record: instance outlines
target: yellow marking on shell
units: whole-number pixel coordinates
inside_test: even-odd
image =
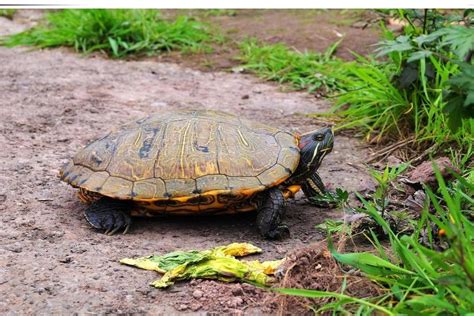
[[[249,147],[249,145],[245,138],[241,132],[240,129],[237,129],[237,131],[239,135],[239,140],[243,143],[245,147]]]
[[[86,204],[89,204],[98,200],[101,196],[100,194],[85,190],[86,189],[80,188],[78,189],[77,195],[81,201],[82,202]]]
[[[230,190],[213,190],[202,193],[198,196],[215,196],[234,193],[238,195],[243,195],[250,198],[252,196],[256,193],[264,190],[266,188],[263,186],[258,186],[260,187],[249,189],[242,189],[238,191],[234,192]],[[157,198],[143,199],[137,200],[138,202],[142,201],[144,202],[167,201],[175,201],[185,203],[189,200],[195,197],[199,195],[190,195],[191,196],[186,196],[170,198]]]
[[[141,179],[142,177],[142,175],[137,175],[136,170],[134,167],[134,164],[127,161],[123,161],[122,163],[127,166],[130,171],[131,174],[130,175],[132,179],[132,181],[136,181]]]
[[[184,196],[182,197],[176,197],[168,200],[177,201],[183,203],[187,202],[190,198],[193,198],[188,196]]]
[[[153,216],[154,214],[167,213],[181,215],[215,213],[222,214],[232,214],[244,212],[255,211],[257,208],[255,204],[251,202],[250,198],[255,194],[265,189],[263,186],[257,189],[245,189],[235,193],[243,196],[248,197],[248,203],[240,204],[228,204],[215,200],[212,204],[194,205],[185,205],[189,199],[196,197],[180,197],[169,199],[158,199],[161,200],[168,200],[183,203],[183,205],[169,205],[163,206],[151,204],[146,204],[146,201],[137,201],[138,205],[142,207],[145,210],[136,210],[133,215],[143,216]],[[282,188],[285,199],[292,198],[301,189],[301,185],[292,185],[286,188]],[[215,196],[232,193],[230,190],[212,190],[199,195],[202,196]]]
[[[80,202],[86,203],[84,204],[89,204],[91,202],[89,198],[84,194],[82,190],[79,190],[77,193],[78,198],[82,201]]]
[[[253,167],[251,166],[253,165],[251,160],[247,158],[244,159],[249,167]]]
[[[219,203],[215,203],[204,208],[200,208],[196,206],[187,206],[185,209],[181,206],[176,206],[156,207],[152,209],[144,206],[132,209],[131,216],[141,216],[152,217],[161,214],[186,215],[195,215],[216,214],[220,215],[229,214],[234,214],[238,213],[254,211],[256,210],[256,206],[250,204],[246,206],[232,207],[222,207]]]
[[[264,183],[259,183],[256,175],[262,170],[272,170],[276,168],[269,159],[268,164],[260,161],[276,156],[267,154],[272,147],[275,152],[299,142],[299,136],[293,135],[294,141],[288,132],[281,136],[281,142],[276,135],[281,132],[257,124],[244,128],[247,123],[239,122],[239,119],[205,112],[196,117],[186,112],[179,115],[175,113],[159,115],[145,122],[135,123],[106,138],[104,142],[92,147],[78,160],[86,163],[93,160],[92,154],[103,156],[101,166],[91,168],[91,176],[83,176],[87,181],[83,186],[88,190],[101,192],[101,184],[107,176],[103,171],[111,159],[117,160],[113,174],[136,181],[153,180],[155,176],[165,179],[180,179],[189,180],[208,175],[228,175],[229,179],[236,178],[236,183],[232,184],[233,190],[226,190],[225,180],[220,179],[215,186],[210,182],[205,182],[206,188],[202,188],[204,196],[211,195],[214,199],[220,190],[223,194],[240,195],[244,199],[257,192],[279,184],[287,178],[285,172],[273,173],[269,172]],[[148,160],[157,159],[148,165],[145,159],[138,158],[139,147],[143,138],[148,139],[152,132],[147,130],[146,126],[161,127],[151,146],[153,153]],[[288,149],[288,158],[281,162],[280,165],[293,170],[297,153]],[[131,195],[115,197],[124,200],[145,201],[140,191],[135,195]],[[197,196],[191,193],[193,185],[188,185],[180,200],[184,201]],[[146,195],[149,201],[166,200],[160,190],[161,195]],[[151,172],[142,172],[143,166],[151,165]],[[171,133],[165,132],[172,124],[173,128]],[[157,156],[158,149],[165,154]],[[215,191],[204,192],[209,189],[219,189]],[[110,150],[104,146],[111,143]],[[195,200],[188,204],[200,203]],[[245,177],[255,177],[246,181]],[[194,125],[199,126],[193,132]],[[112,152],[120,147],[120,151]],[[253,160],[253,157],[262,158]],[[181,170],[178,169],[181,161]],[[260,133],[261,128],[265,133]]]
[[[204,170],[200,167],[202,166],[197,163],[194,164],[194,170],[196,177],[199,177],[214,174],[219,174],[219,170],[218,170],[216,165],[213,161],[211,162],[207,162],[205,166]]]
[[[181,174],[184,179],[186,177],[185,170],[184,160],[184,156],[186,145],[186,140],[188,132],[192,122],[194,122],[191,120],[187,123],[186,128],[183,134],[183,138],[181,148],[180,156],[180,160]]]
[[[136,138],[134,142],[134,146],[137,147],[139,145],[139,141],[141,137],[142,134],[141,129],[138,133]]]

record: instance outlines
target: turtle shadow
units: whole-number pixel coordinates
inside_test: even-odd
[[[256,212],[238,214],[206,215],[165,215],[157,217],[134,217],[132,230],[129,233],[166,233],[172,235],[187,235],[205,237],[221,237],[226,239],[231,238],[235,238],[240,239],[244,238],[261,239],[256,226]]]
[[[249,212],[233,214],[183,215],[166,215],[158,217],[144,218],[146,217],[134,217],[130,234],[144,234],[152,236],[159,234],[176,238],[176,239],[189,237],[202,240],[211,239],[222,242],[226,242],[249,241],[259,243],[290,243],[295,240],[306,242],[323,239],[324,237],[321,233],[317,231],[316,225],[323,223],[327,218],[336,218],[341,217],[339,213],[333,209],[322,209],[307,204],[297,203],[291,203],[288,209],[283,222],[289,226],[290,232],[290,237],[280,240],[269,240],[265,239],[259,234],[256,223],[256,218],[257,212]]]

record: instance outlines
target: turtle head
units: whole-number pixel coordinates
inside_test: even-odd
[[[324,128],[319,130],[310,132],[302,135],[299,144],[300,151],[301,155],[299,167],[304,170],[310,172],[315,172],[319,167],[323,159],[333,148],[334,138],[333,131],[329,128]]]

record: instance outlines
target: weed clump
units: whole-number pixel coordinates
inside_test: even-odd
[[[2,39],[1,43],[8,47],[23,45],[43,48],[63,46],[72,47],[78,52],[87,53],[95,51],[102,51],[115,58],[121,58],[133,54],[155,55],[163,51],[180,50],[202,50],[207,48],[205,43],[210,40],[211,36],[206,26],[202,23],[183,16],[177,18],[173,21],[168,21],[161,18],[157,10],[129,10],[121,9],[115,10],[93,9],[70,9],[48,14],[46,18],[47,23],[23,32]]]
[[[384,213],[387,202],[385,195],[375,196],[370,200],[357,194],[363,205],[357,208],[358,212],[368,214],[383,231],[388,240],[388,244],[381,241],[371,228],[367,235],[376,252],[364,252],[342,253],[340,245],[336,248],[330,235],[325,257],[310,255],[311,251],[306,250],[305,268],[299,271],[290,265],[294,273],[291,279],[303,280],[297,284],[289,283],[281,285],[292,288],[273,289],[280,293],[307,298],[306,303],[311,305],[316,314],[331,313],[367,315],[381,312],[386,315],[468,315],[474,308],[474,249],[473,198],[474,186],[460,176],[453,173],[456,180],[451,183],[446,183],[438,168],[434,166],[438,190],[434,191],[425,186],[426,198],[413,232],[394,231]],[[383,184],[387,184],[399,170],[380,173],[378,181],[382,186],[379,190],[385,190]],[[307,282],[313,275],[317,275],[319,271],[323,272],[319,278],[321,282],[316,285]],[[340,241],[347,239],[347,230],[340,230],[337,234]],[[446,247],[436,247],[441,241]],[[363,287],[353,287],[355,281]],[[349,271],[342,276],[340,270]],[[333,287],[325,287],[325,284],[333,284]],[[373,293],[369,290],[373,284]]]
[[[399,19],[410,21],[401,36],[389,31],[382,23],[382,29],[385,39],[379,43],[376,56],[356,56],[356,60],[349,62],[332,57],[339,43],[334,43],[325,53],[299,52],[282,44],[271,45],[259,44],[255,41],[244,42],[241,46],[241,59],[244,68],[266,79],[289,84],[296,89],[331,94],[335,101],[332,110],[325,115],[335,115],[339,121],[336,129],[356,128],[364,133],[367,140],[373,143],[385,143],[388,139],[401,142],[392,150],[387,151],[387,155],[403,146],[416,149],[409,159],[416,159],[420,152],[425,156],[438,153],[450,148],[456,148],[451,154],[457,165],[465,167],[474,151],[474,101],[473,97],[474,64],[473,66],[474,37],[468,12],[461,17],[440,15],[434,10],[425,12],[418,23],[409,15],[418,12],[413,10],[398,10]],[[451,25],[457,21],[458,25]]]
[[[316,91],[326,93],[339,89],[338,83],[331,74],[332,70],[339,62],[332,57],[335,52],[340,41],[333,44],[323,53],[305,52],[302,53],[289,48],[283,44],[265,45],[261,45],[254,39],[243,41],[240,46],[241,52],[239,58],[244,65],[244,69],[255,73],[266,80],[276,81],[280,83],[288,83],[298,90],[306,89],[310,94]]]
[[[0,9],[0,17],[4,17],[11,20],[14,16],[17,10],[15,9]]]

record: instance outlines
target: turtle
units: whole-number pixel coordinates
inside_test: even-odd
[[[334,136],[331,128],[327,127],[300,135],[220,111],[206,110],[183,110],[155,113],[117,128],[106,135],[90,143],[65,164],[60,171],[60,179],[78,189],[78,198],[89,204],[85,210],[85,217],[91,226],[110,235],[121,229],[126,233],[130,225],[132,216],[153,216],[161,214],[218,214],[257,211],[257,226],[263,238],[272,239],[283,238],[289,234],[289,228],[282,223],[288,198],[293,198],[300,189],[309,200],[327,191],[317,171],[323,159],[333,148]]]

